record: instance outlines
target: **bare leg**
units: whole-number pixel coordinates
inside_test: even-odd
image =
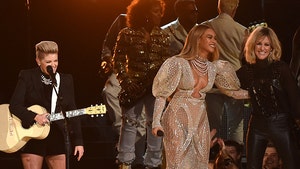
[[[66,159],[65,154],[60,154],[62,155],[58,155],[48,156],[46,157],[46,161],[49,168],[50,169],[65,169],[66,167]]]
[[[24,169],[41,169],[42,167],[43,161],[43,157],[38,155],[32,154],[21,154],[21,157]]]

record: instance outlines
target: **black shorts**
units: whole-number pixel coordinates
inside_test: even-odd
[[[66,154],[65,144],[63,132],[62,131],[56,124],[52,123],[50,126],[50,131],[48,136],[44,139],[40,140],[36,139],[32,139],[27,142],[25,146],[21,149],[21,153],[23,153],[36,154],[44,157],[49,155],[53,155]]]

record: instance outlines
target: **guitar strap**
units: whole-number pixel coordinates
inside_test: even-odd
[[[57,101],[57,96],[56,92],[59,93],[60,80],[60,76],[58,72],[57,72],[55,76],[57,83],[57,84],[58,85],[54,86],[52,90],[51,105],[51,114],[54,114],[55,112],[56,105]],[[55,87],[55,90],[54,88]]]

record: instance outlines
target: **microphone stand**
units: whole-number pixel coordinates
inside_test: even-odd
[[[62,103],[63,103],[62,100],[63,102],[63,97],[59,95],[59,94],[56,89],[56,83],[51,83],[52,87],[54,90],[57,96],[58,100],[57,102],[64,117],[64,130],[65,138],[64,136],[65,141],[66,155],[66,169],[69,169],[70,165],[70,153],[71,147],[70,143],[69,130],[68,120],[66,116],[66,110],[65,112],[64,107]],[[56,82],[54,80],[56,79],[52,79],[52,82]]]

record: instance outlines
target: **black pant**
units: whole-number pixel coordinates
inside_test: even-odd
[[[270,139],[273,142],[276,148],[279,155],[283,162],[283,169],[294,169],[299,168],[299,163],[297,166],[297,159],[300,163],[300,158],[296,144],[294,138],[292,138],[291,131],[289,125],[288,114],[279,114],[277,115],[273,115],[267,118],[260,116],[252,115],[250,120],[250,124],[248,129],[247,140],[247,169],[261,169],[264,155],[267,144]]]

